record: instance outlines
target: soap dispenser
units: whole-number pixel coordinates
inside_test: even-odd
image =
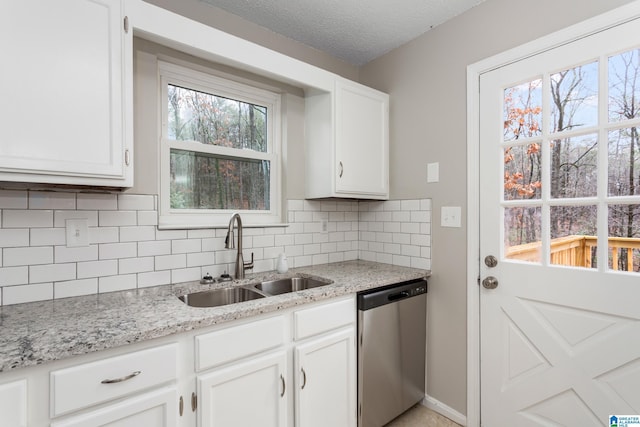
[[[276,269],[278,273],[286,273],[288,270],[288,264],[286,255],[283,253],[281,253],[278,258],[277,263]]]

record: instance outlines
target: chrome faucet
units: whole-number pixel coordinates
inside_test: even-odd
[[[235,249],[234,240],[234,231],[233,231],[235,222],[237,221],[238,236],[237,253],[235,267],[235,279],[244,279],[245,275],[244,270],[254,268],[253,251],[251,255],[251,262],[247,263],[244,263],[242,251],[242,221],[239,214],[235,213],[231,218],[230,222],[229,222],[227,235],[225,241],[225,248],[230,249]]]

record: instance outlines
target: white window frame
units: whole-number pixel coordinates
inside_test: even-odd
[[[235,213],[241,214],[244,226],[261,226],[282,224],[281,186],[281,167],[282,163],[281,148],[281,123],[282,119],[281,106],[281,95],[276,92],[168,62],[158,61],[160,108],[160,174],[159,215],[158,228],[213,228],[226,227],[231,216]],[[170,152],[171,148],[217,155],[235,159],[255,159],[270,161],[270,209],[258,211],[254,210],[200,209],[170,209]],[[168,92],[167,88],[169,84],[175,85],[236,100],[266,107],[268,112],[267,129],[267,152],[261,152],[204,144],[192,141],[181,141],[168,138]]]

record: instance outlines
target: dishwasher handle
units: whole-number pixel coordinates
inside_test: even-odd
[[[416,279],[380,288],[376,288],[360,292],[357,297],[358,305],[358,310],[364,311],[376,308],[384,305],[398,303],[407,299],[416,297],[427,293],[427,282],[423,279]]]
[[[402,291],[400,292],[388,295],[388,300],[391,302],[400,300],[406,298],[410,296],[410,293],[407,291]]]

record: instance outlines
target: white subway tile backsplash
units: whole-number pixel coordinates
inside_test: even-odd
[[[156,239],[159,240],[187,239],[187,230],[156,230]],[[226,229],[225,232],[226,234]]]
[[[53,283],[42,283],[38,284],[31,284],[16,286],[11,286],[3,287],[3,304],[6,305],[15,304],[53,299]]]
[[[77,247],[55,246],[55,263],[61,263],[85,261],[93,261],[98,260],[99,249],[98,245],[90,245],[86,247]]]
[[[62,281],[76,279],[76,263],[68,263],[66,264],[57,264],[33,265],[29,267],[29,283],[38,283]]]
[[[384,210],[387,211],[400,211],[401,209],[401,202],[397,200],[391,200],[384,203]]]
[[[0,191],[0,286],[8,297],[0,300],[0,304],[5,304],[146,287],[199,279],[207,271],[215,276],[233,269],[237,251],[223,249],[227,229],[157,230],[157,196],[120,194],[62,193],[35,191]],[[361,259],[430,269],[431,243],[431,201],[425,199],[397,201],[288,200],[288,227],[245,227],[243,241],[245,261],[254,254],[254,272],[273,270],[278,256],[282,253],[287,254],[290,267],[300,267],[331,262]],[[65,221],[69,219],[86,218],[89,225],[89,247],[66,248]],[[322,230],[321,223],[326,222],[326,230]]]
[[[53,227],[53,210],[14,210],[9,209],[3,210],[2,217],[2,228],[36,228]]]
[[[30,246],[45,246],[66,245],[66,234],[64,228],[35,228],[30,231]],[[0,229],[0,236],[2,232]]]
[[[135,289],[137,286],[137,278],[136,274],[126,274],[124,275],[119,275],[115,276],[103,277],[98,278],[98,289],[99,293],[111,292],[131,289]]]
[[[201,269],[198,267],[192,267],[194,268],[189,268],[175,269],[171,270],[171,283],[178,283],[183,282],[200,280],[201,276]]]
[[[155,199],[153,195],[141,195],[119,194],[118,197],[118,208],[120,211],[143,210],[149,211],[151,210],[155,210]]]
[[[114,259],[114,260],[79,262],[77,264],[77,275],[78,279],[98,277],[109,276],[118,274],[118,261]]]
[[[15,190],[0,190],[0,209],[28,209],[28,196],[27,191]]]
[[[3,266],[5,267],[27,265],[52,264],[54,259],[53,256],[53,247],[47,247],[34,247],[12,248],[3,248]]]
[[[118,227],[88,227],[88,239],[90,244],[111,243],[117,243],[119,240],[119,232],[120,232]]]
[[[29,209],[51,209],[76,210],[76,197],[75,193],[70,193],[47,191],[29,191]]]
[[[83,193],[79,193],[77,196],[77,209],[82,210],[118,210],[117,195],[115,194],[103,194]]]
[[[120,228],[120,242],[145,241],[155,241],[156,226],[125,226]]]
[[[172,240],[172,254],[187,253],[193,253],[202,251],[202,243],[201,239],[181,239],[177,240]]]
[[[401,255],[396,255],[394,254],[392,259],[392,263],[395,265],[410,267],[411,265],[411,258],[407,256]]]
[[[158,223],[158,216],[156,211],[138,211],[137,213],[137,217],[138,225],[151,225],[156,226]]]
[[[6,267],[0,268],[0,287],[8,286],[19,285],[28,283],[29,271],[29,266],[19,266],[17,267]]]
[[[54,213],[54,227],[66,227],[66,219],[87,219],[88,225],[90,227],[98,227],[98,211],[85,210],[56,210]]]
[[[171,240],[162,240],[160,241],[144,241],[138,243],[138,256],[164,255],[171,255]]]
[[[187,253],[187,267],[206,266],[214,263],[214,252],[199,252],[195,253]]]
[[[137,256],[137,242],[128,242],[126,243],[110,243],[102,244],[98,245],[99,249],[99,259],[102,260],[108,259],[129,258]]]
[[[311,222],[313,221],[313,212],[309,211],[296,211],[294,215],[294,221],[298,223]]]
[[[215,230],[213,229],[197,229],[193,230],[187,230],[187,238],[192,239],[214,238],[215,236]]]
[[[23,229],[0,229],[0,248],[5,247],[18,247],[29,246],[29,237],[30,233],[28,227]]]
[[[132,226],[137,225],[137,213],[134,211],[99,211],[99,226]]]
[[[165,271],[156,271],[143,273],[139,273],[137,277],[137,282],[138,288],[142,288],[146,287],[163,285],[166,284],[171,283],[171,273],[170,269]]]
[[[118,260],[118,274],[124,274],[136,273],[149,272],[154,271],[154,257],[142,257],[140,258],[126,258]]]
[[[186,266],[186,254],[176,254],[174,255],[163,255],[155,257],[155,262],[156,270],[169,270],[185,268]]]
[[[98,293],[98,278],[91,278],[89,279],[73,280],[54,283],[54,297],[55,299],[94,294]]]
[[[415,211],[420,210],[420,200],[402,200],[401,203],[401,210],[404,211]]]

